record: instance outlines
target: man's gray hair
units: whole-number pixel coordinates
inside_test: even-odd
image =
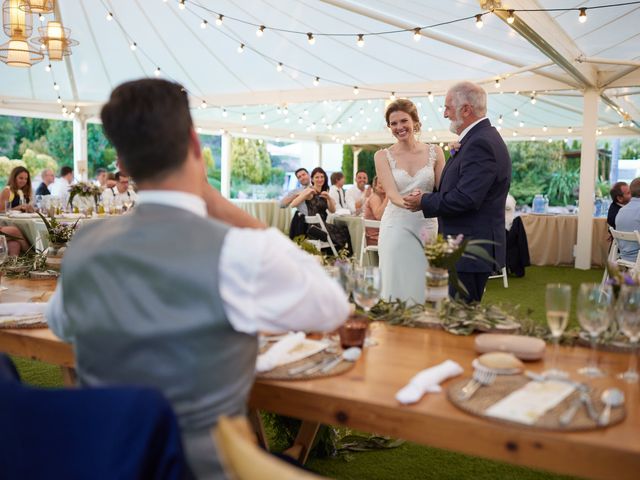
[[[466,104],[470,105],[475,115],[479,117],[485,117],[487,110],[487,95],[485,90],[478,85],[468,81],[464,81],[455,84],[449,89],[449,93],[452,95],[453,105],[457,111],[462,106]]]
[[[640,197],[640,177],[636,178],[631,182],[629,187],[630,189],[631,196],[636,198]]]
[[[50,172],[55,175],[52,169],[48,168],[46,168],[41,171],[41,177],[43,177],[46,173]]]

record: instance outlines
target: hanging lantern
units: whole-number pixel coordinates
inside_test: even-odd
[[[0,60],[10,66],[17,67],[30,67],[44,58],[44,55],[30,45],[24,37],[14,37],[7,43],[0,45]]]
[[[28,8],[31,13],[41,14],[45,14],[52,13],[54,10],[55,4],[55,0],[29,0],[22,2],[27,4],[26,8]]]
[[[68,28],[63,27],[61,23],[57,21],[49,21],[45,27],[40,27],[39,30],[41,36],[36,40],[46,48],[50,61],[58,61],[62,60],[63,56],[70,55],[71,53],[70,47],[78,44],[78,42],[70,38],[69,39],[70,31]]]
[[[3,3],[3,25],[4,33],[10,37],[19,37],[28,38],[32,32],[32,18],[28,3],[24,0],[5,0]]]

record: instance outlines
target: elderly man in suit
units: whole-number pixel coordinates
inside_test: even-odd
[[[493,270],[500,269],[505,265],[505,203],[511,180],[511,160],[504,141],[486,116],[487,94],[481,87],[470,82],[459,82],[446,93],[444,117],[450,120],[450,130],[459,136],[459,147],[446,164],[443,170],[439,191],[432,193],[415,192],[405,198],[405,207],[414,210],[422,210],[425,217],[440,217],[442,234],[455,236],[462,233],[466,238],[490,240],[493,244],[486,246],[488,253],[494,258],[497,266],[478,259],[463,258],[456,265],[457,274],[469,293],[464,300],[469,302],[481,300],[488,277]],[[450,295],[455,293],[450,285]]]

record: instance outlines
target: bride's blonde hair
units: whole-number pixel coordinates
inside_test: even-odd
[[[389,126],[389,118],[392,113],[399,111],[401,111],[408,114],[411,118],[414,123],[414,133],[418,134],[421,130],[421,124],[417,109],[414,103],[407,99],[397,99],[389,104],[385,112],[385,118],[388,128]]]

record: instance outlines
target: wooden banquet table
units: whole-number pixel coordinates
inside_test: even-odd
[[[522,214],[521,217],[527,236],[531,264],[540,266],[545,265],[573,265],[575,260],[574,251],[577,240],[577,225],[578,219],[577,215]],[[608,226],[605,218],[595,217],[593,221],[593,231],[591,255],[591,262],[592,266],[604,267],[609,249],[608,235]]]
[[[427,445],[546,470],[591,478],[635,479],[640,469],[640,385],[621,382],[612,377],[627,368],[628,354],[598,352],[600,364],[608,373],[608,377],[592,382],[595,388],[614,385],[623,390],[626,398],[627,418],[620,424],[604,429],[585,432],[563,433],[531,429],[487,421],[462,412],[448,402],[444,394],[428,394],[415,405],[401,406],[393,397],[418,371],[448,359],[454,360],[464,367],[466,375],[471,373],[471,362],[476,356],[473,350],[473,337],[456,336],[442,331],[391,326],[374,322],[371,335],[379,344],[366,350],[360,361],[350,371],[338,376],[304,381],[278,381],[256,380],[250,398],[250,407],[304,419],[307,425],[315,422],[343,425],[365,431],[394,436]],[[75,363],[71,346],[62,342],[48,329],[18,330],[0,329],[0,351],[62,366],[67,373],[65,379],[70,382],[69,368]],[[37,300],[45,300],[55,287],[55,282],[6,279],[9,289],[0,296],[1,302]],[[589,349],[577,347],[561,347],[558,361],[562,367],[573,373],[587,362]],[[545,369],[545,362],[528,363],[527,368],[538,372]]]

